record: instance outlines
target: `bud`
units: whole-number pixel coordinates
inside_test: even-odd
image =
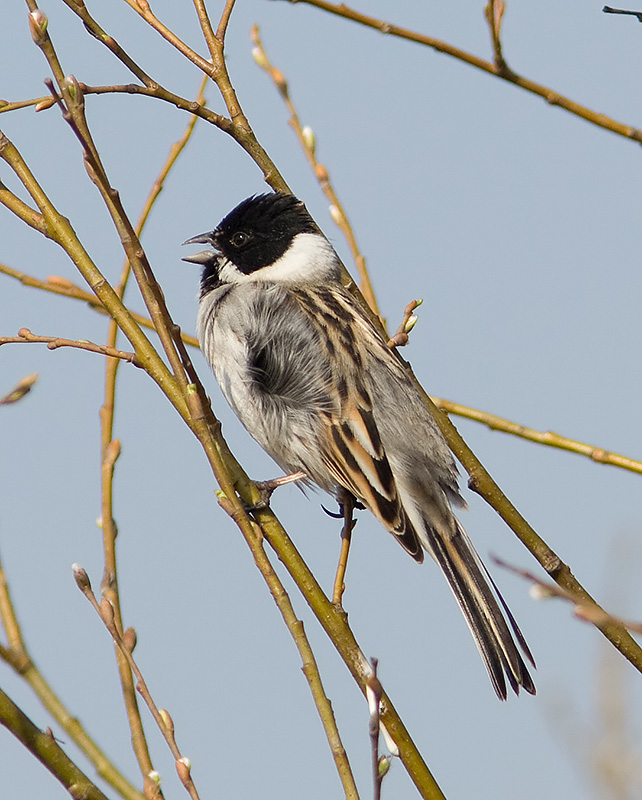
[[[337,206],[333,204],[334,205],[330,205],[329,210],[331,216],[333,220],[337,225],[341,227],[345,224],[345,220],[343,214]]]
[[[418,320],[418,316],[411,314],[405,324],[404,329],[404,333],[410,333],[416,324]]]
[[[259,66],[264,69],[269,69],[269,63],[267,59],[264,51],[259,47],[252,48],[252,55],[254,59]]]
[[[113,627],[114,623],[115,616],[114,609],[110,601],[103,597],[100,604],[100,611],[101,617],[105,623],[109,628]]]
[[[185,784],[191,781],[191,763],[188,757],[182,757],[176,761],[176,767],[178,775],[181,781]]]
[[[72,569],[75,581],[79,589],[84,593],[92,592],[90,580],[84,568],[77,563],[72,564]]]
[[[73,74],[64,78],[62,84],[63,89],[66,88],[72,101],[79,104],[81,107],[84,106],[84,96],[79,83]]]
[[[314,156],[316,149],[316,142],[315,135],[311,127],[305,126],[302,130],[302,136],[304,144],[307,150]]]
[[[173,735],[174,731],[174,724],[172,718],[167,710],[163,709],[159,709],[159,713],[166,729]]]
[[[389,757],[385,756],[381,756],[378,763],[378,775],[381,780],[387,774],[390,769],[391,765],[391,761]]]
[[[548,599],[554,596],[555,592],[542,584],[533,584],[528,592],[533,599],[538,600]]]
[[[123,634],[123,641],[129,652],[132,653],[136,647],[137,641],[137,635],[135,629],[132,627],[128,627]]]
[[[48,20],[47,16],[39,9],[37,9],[29,14],[29,25],[32,38],[36,45],[40,46],[45,42],[47,34]]]

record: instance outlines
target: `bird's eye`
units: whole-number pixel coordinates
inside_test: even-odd
[[[239,249],[246,245],[250,240],[250,235],[243,231],[236,231],[230,238],[230,244],[235,248]]]

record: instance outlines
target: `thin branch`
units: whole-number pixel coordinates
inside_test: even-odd
[[[579,442],[549,431],[543,432],[535,430],[492,414],[465,406],[442,398],[431,397],[436,406],[448,414],[452,414],[485,424],[488,428],[510,434],[540,444],[569,451],[585,456],[598,463],[615,466],[635,473],[642,474],[642,462],[616,454],[599,447]]]
[[[81,244],[69,222],[53,205],[48,197],[44,192],[18,151],[6,136],[0,130],[0,156],[11,168],[30,194],[46,221],[49,237],[62,247],[76,266],[110,315],[118,321],[119,325],[133,346],[139,360],[148,373],[163,391],[185,420],[188,416],[187,407],[172,375],[149,341],[113,289],[91,259]]]
[[[597,126],[629,139],[642,143],[642,130],[619,122],[579,104],[551,89],[510,71],[504,72],[494,64],[440,40],[392,24],[356,11],[343,3],[335,4],[321,0],[287,0],[285,2],[306,4],[374,29],[382,33],[417,43],[446,54],[496,77],[500,78],[542,98],[551,105],[557,106]]]
[[[127,800],[143,800],[143,795],[130,784],[90,736],[77,718],[65,707],[33,661],[25,643],[9,590],[8,584],[4,570],[0,562],[0,619],[7,635],[9,648],[0,648],[1,658],[12,667],[30,686],[42,704],[65,732],[92,763],[100,776]]]
[[[115,622],[113,605],[105,598],[99,604],[94,594],[86,571],[76,563],[72,568],[77,586],[88,600],[100,618],[134,674],[137,681],[136,689],[141,695],[149,709],[175,760],[178,774],[184,786],[193,800],[199,800],[199,795],[191,778],[189,762],[181,753],[176,743],[173,726],[168,713],[160,710],[153,699],[142,674],[132,654],[132,642],[127,640],[121,634]]]
[[[107,310],[94,294],[85,291],[68,279],[57,276],[50,276],[44,281],[0,263],[0,274],[5,274],[19,281],[23,285],[85,302],[94,310],[103,314],[108,314]],[[149,318],[128,309],[128,313],[137,324],[151,330],[155,330],[153,323]],[[199,348],[198,338],[181,332],[181,337],[186,344],[192,347]]]
[[[595,604],[586,602],[584,597],[571,591],[562,589],[558,586],[542,580],[529,571],[518,568],[494,556],[493,561],[499,566],[526,580],[532,584],[532,594],[537,599],[557,598],[573,604],[573,613],[578,619],[597,625],[610,622],[637,634],[642,634],[642,623],[622,619],[611,614]]]
[[[35,335],[27,328],[21,328],[16,337],[0,337],[0,346],[9,343],[46,343],[49,350],[54,350],[63,347],[67,347],[85,350],[91,352],[100,354],[123,360],[133,364],[134,366],[141,367],[141,365],[138,361],[135,353],[121,351],[114,348],[96,344],[85,340],[72,340],[56,337],[41,336]]]
[[[364,258],[358,246],[352,226],[331,182],[327,168],[316,159],[316,140],[311,128],[302,126],[295,106],[291,98],[287,81],[282,72],[273,66],[268,57],[261,39],[258,26],[254,25],[251,31],[251,36],[254,46],[253,55],[258,65],[268,74],[282,98],[290,115],[289,123],[296,135],[306,157],[324,193],[329,200],[332,217],[346,239],[360,277],[359,288],[374,314],[380,315],[374,291]]]
[[[101,473],[101,526],[103,535],[105,595],[114,608],[115,620],[118,630],[122,632],[124,627],[119,593],[116,548],[117,526],[114,518],[113,499],[113,487],[114,467],[120,451],[120,442],[113,435],[116,383],[120,361],[107,360],[105,368],[105,386],[104,401],[100,410],[102,466]],[[116,647],[118,666],[125,704],[132,736],[132,743],[143,775],[148,776],[153,769],[141,719],[131,671],[126,660]],[[163,188],[165,179],[192,135],[198,117],[192,116],[182,137],[171,146],[170,152],[151,189],[135,228],[136,234],[139,239],[151,211]],[[131,272],[130,261],[126,259],[116,291],[119,297],[123,298]],[[107,346],[114,347],[117,341],[118,327],[112,319],[107,336]],[[200,106],[204,103],[205,76],[195,102]]]
[[[297,618],[286,590],[273,568],[262,544],[260,531],[257,533],[252,551],[257,566],[265,580],[276,604],[299,652],[302,661],[304,674],[308,683],[328,741],[347,800],[358,800],[359,796],[347,755],[340,737],[331,703],[325,692],[316,661],[302,622]],[[218,493],[219,505],[234,519],[234,507],[223,493]]]
[[[605,13],[616,14],[629,15],[637,17],[638,21],[642,23],[642,12],[638,12],[634,11],[617,9],[607,6],[603,6],[603,12]]]
[[[387,343],[389,349],[405,346],[409,343],[409,335],[416,324],[418,319],[414,312],[423,302],[422,298],[410,302],[405,308],[402,320],[396,331]]]
[[[41,731],[0,688],[0,723],[20,741],[67,790],[72,798],[83,798],[83,800],[109,800],[68,757],[60,747],[51,730]]]

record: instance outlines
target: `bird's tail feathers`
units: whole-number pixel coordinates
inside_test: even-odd
[[[425,529],[431,552],[444,573],[469,626],[499,699],[506,699],[506,677],[516,695],[522,689],[531,694],[535,694],[535,686],[517,645],[521,648],[528,661],[535,667],[534,659],[516,622],[488,571],[480,559],[461,524],[456,520],[455,533],[448,536],[439,535],[426,525]]]

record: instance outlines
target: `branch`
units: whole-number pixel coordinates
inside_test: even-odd
[[[495,415],[465,406],[442,398],[431,397],[437,407],[449,414],[453,414],[482,423],[492,430],[496,430],[547,446],[561,449],[583,455],[596,462],[617,467],[637,473],[642,475],[642,462],[622,456],[592,445],[582,443],[562,436],[551,431],[541,432],[507,420]]]
[[[129,783],[90,736],[79,721],[63,704],[35,664],[26,646],[14,607],[3,567],[0,562],[0,617],[7,636],[8,647],[0,647],[0,657],[14,669],[16,673],[28,683],[42,704],[65,732],[92,763],[100,776],[127,800],[143,800],[143,796]],[[30,742],[20,739],[32,752]],[[4,714],[0,713],[0,720],[4,720]],[[37,731],[41,737],[43,732]]]
[[[85,302],[94,310],[103,314],[109,314],[105,308],[95,295],[85,291],[68,279],[57,276],[50,276],[44,281],[0,263],[0,274],[5,274],[17,280],[24,285]],[[142,327],[155,330],[154,326],[150,319],[142,315],[127,309],[128,313],[135,322]],[[197,349],[199,345],[197,338],[181,332],[181,337],[186,344]]]
[[[43,733],[0,688],[0,723],[10,731],[49,771],[67,790],[72,798],[83,798],[83,800],[109,800],[68,757],[60,747],[50,729]]]
[[[86,571],[76,563],[72,567],[77,586],[88,600],[100,618],[137,679],[136,689],[140,693],[149,709],[175,760],[177,772],[181,781],[193,800],[200,800],[198,793],[191,777],[191,770],[189,760],[181,754],[175,740],[173,722],[167,711],[159,709],[155,703],[149,691],[143,676],[132,654],[134,641],[131,637],[121,635],[115,622],[114,609],[110,602],[105,598],[99,604],[94,594]]]
[[[11,343],[46,343],[49,350],[53,350],[62,347],[68,347],[80,349],[99,354],[126,361],[133,364],[134,366],[141,367],[141,365],[138,361],[135,353],[121,351],[114,348],[96,344],[85,340],[72,340],[55,337],[40,336],[34,335],[28,328],[21,328],[18,332],[18,337],[0,337],[0,345]]]
[[[557,106],[597,126],[629,139],[642,143],[642,130],[624,124],[612,119],[605,115],[594,111],[544,86],[511,71],[504,71],[494,64],[440,40],[406,29],[356,11],[343,4],[335,4],[321,0],[285,0],[293,4],[303,3],[355,22],[383,33],[423,45],[455,58],[487,73],[511,83],[542,98],[551,105]]]
[[[622,627],[636,634],[642,634],[642,623],[624,620],[609,613],[592,603],[586,602],[585,598],[571,591],[565,590],[541,580],[530,572],[511,565],[497,557],[493,557],[493,561],[499,566],[526,580],[532,584],[532,595],[538,599],[557,598],[573,604],[573,614],[579,619],[593,624],[597,626],[607,621]]]
[[[282,72],[272,65],[263,46],[258,26],[254,25],[251,31],[251,38],[255,46],[253,53],[256,62],[270,77],[283,100],[290,115],[290,124],[323,191],[330,203],[330,210],[333,219],[345,237],[356,265],[361,281],[359,288],[374,314],[380,316],[374,291],[364,258],[359,249],[354,232],[347,215],[331,183],[328,171],[316,158],[316,140],[311,127],[303,127],[289,92],[288,83]]]
[[[303,666],[303,672],[307,680],[328,741],[347,800],[358,800],[359,796],[347,755],[339,733],[331,703],[325,692],[316,661],[302,622],[297,618],[286,590],[273,568],[262,545],[260,532],[256,537],[256,546],[253,552],[256,565],[264,578],[287,627],[299,652]],[[219,493],[218,498],[220,506],[234,519],[234,507],[223,493]]]

